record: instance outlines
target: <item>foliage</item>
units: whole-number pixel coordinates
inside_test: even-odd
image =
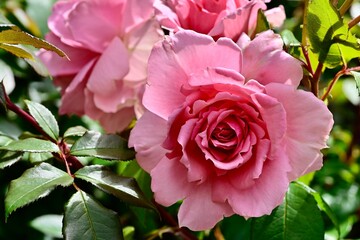
[[[8,94],[2,81],[0,85],[0,192],[3,200],[0,208],[4,215],[4,224],[0,224],[0,239],[52,239],[56,238],[75,239],[254,239],[360,239],[360,209],[360,105],[350,102],[349,92],[343,88],[348,80],[354,83],[353,88],[357,88],[355,99],[360,93],[360,49],[359,45],[360,27],[353,22],[347,11],[353,1],[339,1],[338,6],[327,0],[306,0],[302,3],[291,1],[284,3],[288,18],[282,28],[277,29],[284,41],[284,49],[302,62],[305,74],[301,87],[327,102],[334,116],[335,124],[328,143],[329,147],[324,153],[324,167],[319,171],[301,178],[291,184],[282,204],[272,211],[271,215],[248,219],[238,216],[227,217],[212,230],[193,232],[179,227],[174,217],[177,213],[178,204],[165,208],[152,201],[149,176],[135,163],[135,150],[127,148],[127,140],[130,128],[119,134],[104,134],[98,123],[86,117],[62,116],[57,115],[60,93],[53,86],[45,68],[36,56],[34,48],[43,48],[56,53],[61,57],[67,58],[66,54],[56,46],[42,40],[47,30],[44,23],[32,21],[47,18],[53,1],[43,1],[44,11],[35,9],[36,0],[13,1],[0,2],[0,58],[12,72],[16,81],[16,87],[12,93]],[[263,12],[259,11],[256,32],[264,31],[270,27]],[[26,16],[27,21],[20,17],[19,12]]]

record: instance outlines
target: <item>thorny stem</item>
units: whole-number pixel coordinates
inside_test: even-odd
[[[169,226],[177,228],[183,239],[188,240],[198,240],[198,238],[191,233],[188,229],[183,227],[181,228],[179,228],[177,221],[174,219],[172,215],[168,213],[165,209],[153,200],[153,204],[154,204],[161,217]]]
[[[6,104],[7,108],[15,113],[19,116],[23,118],[25,121],[29,123],[40,133],[48,140],[53,141],[51,142],[55,143],[57,142],[53,139],[40,127],[32,116],[12,102],[11,101],[7,95],[5,93]]]
[[[319,63],[316,70],[311,79],[311,90],[316,97],[318,97],[319,93],[319,87],[320,77],[322,72],[323,66],[323,64],[319,62]]]
[[[84,166],[82,164],[76,157],[72,156],[68,156],[69,149],[65,142],[62,141],[58,143],[58,142],[51,137],[41,128],[33,117],[28,113],[22,109],[20,108],[10,100],[9,96],[5,94],[5,99],[7,108],[15,113],[29,123],[46,139],[58,145],[60,149],[60,153],[53,153],[53,156],[58,160],[64,163],[70,176],[72,176],[70,169],[70,167],[74,169],[75,170],[79,169]]]
[[[341,7],[340,6],[339,12],[341,16],[345,16],[344,15],[351,6],[354,0],[345,0]]]
[[[306,48],[302,45],[301,46],[302,50],[305,57],[306,62],[305,67],[311,75],[314,75],[310,60],[308,52]]]
[[[326,91],[321,98],[323,100],[325,100],[328,96],[333,88],[335,84],[341,76],[346,75],[351,75],[351,71],[360,71],[360,66],[349,68],[348,68],[345,66],[338,72],[330,83]]]
[[[360,15],[350,21],[348,24],[348,28],[350,29],[356,25],[360,22]]]
[[[304,45],[301,46],[303,54],[305,58],[304,66],[306,70],[310,73],[311,77],[310,78],[310,84],[311,91],[317,98],[319,94],[319,82],[323,67],[323,64],[319,62],[319,63],[314,73],[307,49],[306,48]]]

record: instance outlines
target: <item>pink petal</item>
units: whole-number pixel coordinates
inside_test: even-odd
[[[185,97],[180,94],[180,89],[185,82],[187,77],[183,69],[179,64],[177,59],[172,49],[172,45],[169,39],[162,42],[157,43],[153,49],[148,62],[148,80],[143,99],[143,103],[146,108],[155,113],[162,118],[167,119],[172,112],[179,106],[181,106],[184,101]]]
[[[126,107],[128,108],[123,108],[118,111],[114,113],[106,113],[102,112],[101,117],[100,115],[99,121],[107,133],[113,133],[120,132],[126,128],[131,122],[135,117],[134,108],[132,107]]]
[[[266,128],[270,138],[272,151],[271,154],[278,150],[278,148],[282,148],[283,140],[285,136],[287,129],[287,118],[286,111],[283,106],[276,98],[269,96],[265,94],[255,94],[252,96],[255,102],[257,102],[261,117],[266,124]]]
[[[161,145],[166,138],[168,129],[166,121],[160,118],[156,115],[148,111],[146,111],[142,117],[138,120],[135,126],[131,132],[129,139],[129,147],[134,147],[137,153],[136,158],[139,164],[145,171],[149,172],[155,167],[165,154],[167,151]]]
[[[289,175],[291,181],[302,175],[312,171],[318,170],[322,165],[322,154],[320,150],[326,147],[326,143],[333,124],[333,118],[331,113],[323,102],[314,96],[312,93],[300,90],[296,90],[292,87],[278,84],[270,84],[266,86],[266,91],[269,95],[278,99],[283,105],[286,110],[287,124],[287,129],[285,142],[287,151],[292,168],[292,172]]]
[[[197,73],[210,67],[220,67],[232,69],[239,72],[241,61],[241,51],[230,39],[221,39],[216,43],[208,36],[190,31],[184,31],[177,32],[173,37],[156,45],[153,50],[149,60],[148,83],[147,90],[145,91],[143,103],[145,107],[166,119],[173,111],[184,103],[185,96],[179,94],[183,86],[192,74]]]
[[[216,181],[213,186],[213,199],[227,199],[234,212],[247,218],[250,217],[259,217],[271,213],[274,208],[281,204],[289,184],[287,173],[290,169],[287,157],[284,153],[278,155],[278,159],[271,161],[267,160],[263,168],[261,176],[250,186],[247,189],[239,190],[237,186],[233,184],[242,184],[241,182],[237,182],[232,181],[231,185],[226,179],[227,178],[219,179],[222,181]]]
[[[278,7],[276,7],[268,10],[264,12],[265,15],[268,21],[272,27],[277,28],[281,27],[283,24],[286,18],[284,7],[281,5]]]
[[[236,71],[240,71],[240,68],[242,59],[241,50],[234,42],[227,38],[221,38],[215,43],[212,38],[206,35],[197,33],[192,31],[181,31],[174,35],[173,40],[173,50],[177,55],[179,63],[187,73],[189,75],[204,70],[209,67],[221,67],[231,69]]]
[[[71,113],[79,115],[83,115],[84,114],[85,106],[84,107],[86,97],[85,96],[86,80],[87,76],[89,73],[94,64],[95,60],[93,60],[84,66],[71,82],[70,84],[65,90],[62,96],[62,100],[60,108],[60,114],[67,114]]]
[[[123,44],[120,39],[115,37],[109,45],[107,49],[102,54],[94,67],[93,71],[89,78],[87,86],[94,94],[94,99],[95,105],[99,108],[109,112],[115,112],[117,108],[118,101],[116,100],[117,96],[116,92],[118,88],[117,86],[118,84],[117,82],[122,80],[124,76],[128,73],[129,69],[129,65],[128,54],[127,50]]]
[[[129,106],[123,106],[115,112],[105,112],[101,109],[97,108],[93,100],[94,96],[87,88],[85,91],[85,114],[91,118],[99,121],[106,132],[111,133],[121,132],[123,130],[128,126],[135,117],[134,108],[132,104]]]
[[[185,199],[180,207],[178,215],[179,220],[179,224],[182,228],[182,226],[187,227],[194,231],[198,231],[212,228],[221,220],[225,217],[231,216],[234,213],[227,203],[217,202],[212,201],[212,187],[210,182],[206,182],[190,190],[189,196]]]
[[[178,159],[168,159],[165,155],[160,161],[152,170],[150,173],[152,178],[151,187],[154,193],[154,197],[157,202],[165,206],[169,206],[184,198],[188,195],[191,190],[193,186],[187,180],[186,174],[187,170],[182,164],[178,162]]]
[[[178,30],[178,26],[180,26],[180,22],[179,21],[178,16],[170,6],[167,6],[171,4],[171,3],[164,4],[163,0],[155,0],[154,5],[155,11],[155,15],[157,20],[161,25],[163,27],[166,29],[170,30],[174,30],[175,32]]]
[[[157,23],[153,19],[140,24],[130,32],[124,36],[124,40],[127,44],[127,48],[132,50],[129,53],[129,61],[130,59],[129,68],[129,73],[125,77],[126,80],[136,82],[145,80],[147,76],[147,65],[150,53],[155,43],[161,39],[162,33]]]
[[[52,33],[48,33],[46,36],[46,40],[55,45],[62,50],[68,55],[69,59],[63,58],[52,52],[43,50],[39,52],[39,56],[46,66],[52,76],[69,75],[76,74],[89,62],[99,55],[95,53],[84,49],[71,47],[62,43],[59,38]]]
[[[73,37],[72,32],[69,30],[67,22],[69,17],[69,13],[79,4],[79,2],[69,1],[59,1],[53,6],[52,10],[52,14],[49,17],[48,22],[48,26],[52,33],[61,39],[62,42],[70,46],[75,47],[80,47],[83,45],[82,44],[74,40]]]
[[[116,36],[120,33],[122,24],[123,6],[123,1],[103,0],[96,0],[92,1],[82,1],[74,6],[68,17],[68,26],[72,34],[74,40],[81,43],[85,46],[93,51],[101,53],[112,40]]]
[[[245,80],[243,76],[237,71],[231,69],[221,68],[207,68],[197,74],[192,74],[189,79],[188,81],[191,86],[200,86],[198,87],[209,85],[224,84],[228,89],[230,85],[236,86],[240,86],[244,84]],[[213,87],[217,88],[216,86]]]
[[[280,36],[269,30],[259,34],[256,38],[251,41],[243,51],[243,58],[244,60],[242,73],[248,81],[250,79],[255,79],[259,82],[264,85],[274,82],[287,84],[289,85],[298,86],[303,76],[302,68],[300,62],[282,50],[283,43]]]
[[[143,23],[146,20],[150,19],[154,13],[153,4],[154,0],[127,0],[126,2],[125,0],[125,5],[123,13],[121,14],[123,19],[123,24],[124,28],[123,30],[123,34],[126,34],[139,24]],[[118,0],[111,0],[114,2],[118,2]],[[120,14],[115,12],[115,16]]]
[[[255,28],[257,16],[258,9],[266,9],[266,5],[261,1],[253,1],[248,3],[243,7],[237,9],[236,12],[232,12],[228,15],[222,18],[219,18],[217,22],[214,25],[213,29],[209,33],[210,36],[216,37],[223,36],[228,37],[236,41],[243,32],[250,34],[253,29]]]

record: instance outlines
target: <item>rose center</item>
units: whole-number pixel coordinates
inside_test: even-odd
[[[212,139],[215,139],[223,143],[230,141],[234,138],[236,137],[236,135],[235,131],[226,124],[224,123],[220,123],[214,130],[211,135]]]

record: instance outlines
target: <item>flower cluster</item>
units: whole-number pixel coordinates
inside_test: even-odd
[[[40,56],[54,78],[56,84],[62,88],[62,101],[60,109],[60,114],[69,114],[86,115],[100,122],[108,132],[115,132],[124,130],[135,117],[141,117],[143,110],[141,100],[146,80],[146,70],[148,57],[153,46],[162,36],[160,28],[153,18],[152,0],[61,0],[54,5],[52,14],[49,19],[48,24],[51,31],[45,39],[56,45],[68,54],[70,61],[59,57],[54,53],[43,51]]]
[[[122,131],[136,115],[139,119],[130,135],[129,146],[134,147],[139,165],[153,177],[151,185],[156,202],[166,206],[182,201],[178,216],[180,226],[186,226],[193,230],[202,230],[211,228],[224,217],[238,214],[247,218],[268,214],[281,203],[291,181],[322,167],[322,148],[326,147],[326,142],[333,123],[332,115],[323,102],[309,92],[297,89],[303,76],[301,63],[282,50],[283,43],[279,35],[270,30],[258,34],[252,39],[259,10],[266,10],[265,0],[157,0],[153,2],[148,0],[60,0],[55,6],[49,21],[50,32],[46,38],[69,54],[70,63],[44,51],[40,55],[62,90],[61,113],[85,114],[99,121],[108,132]],[[283,7],[265,11],[265,15],[273,27],[279,27],[285,18]],[[171,32],[162,41],[159,25]]]

